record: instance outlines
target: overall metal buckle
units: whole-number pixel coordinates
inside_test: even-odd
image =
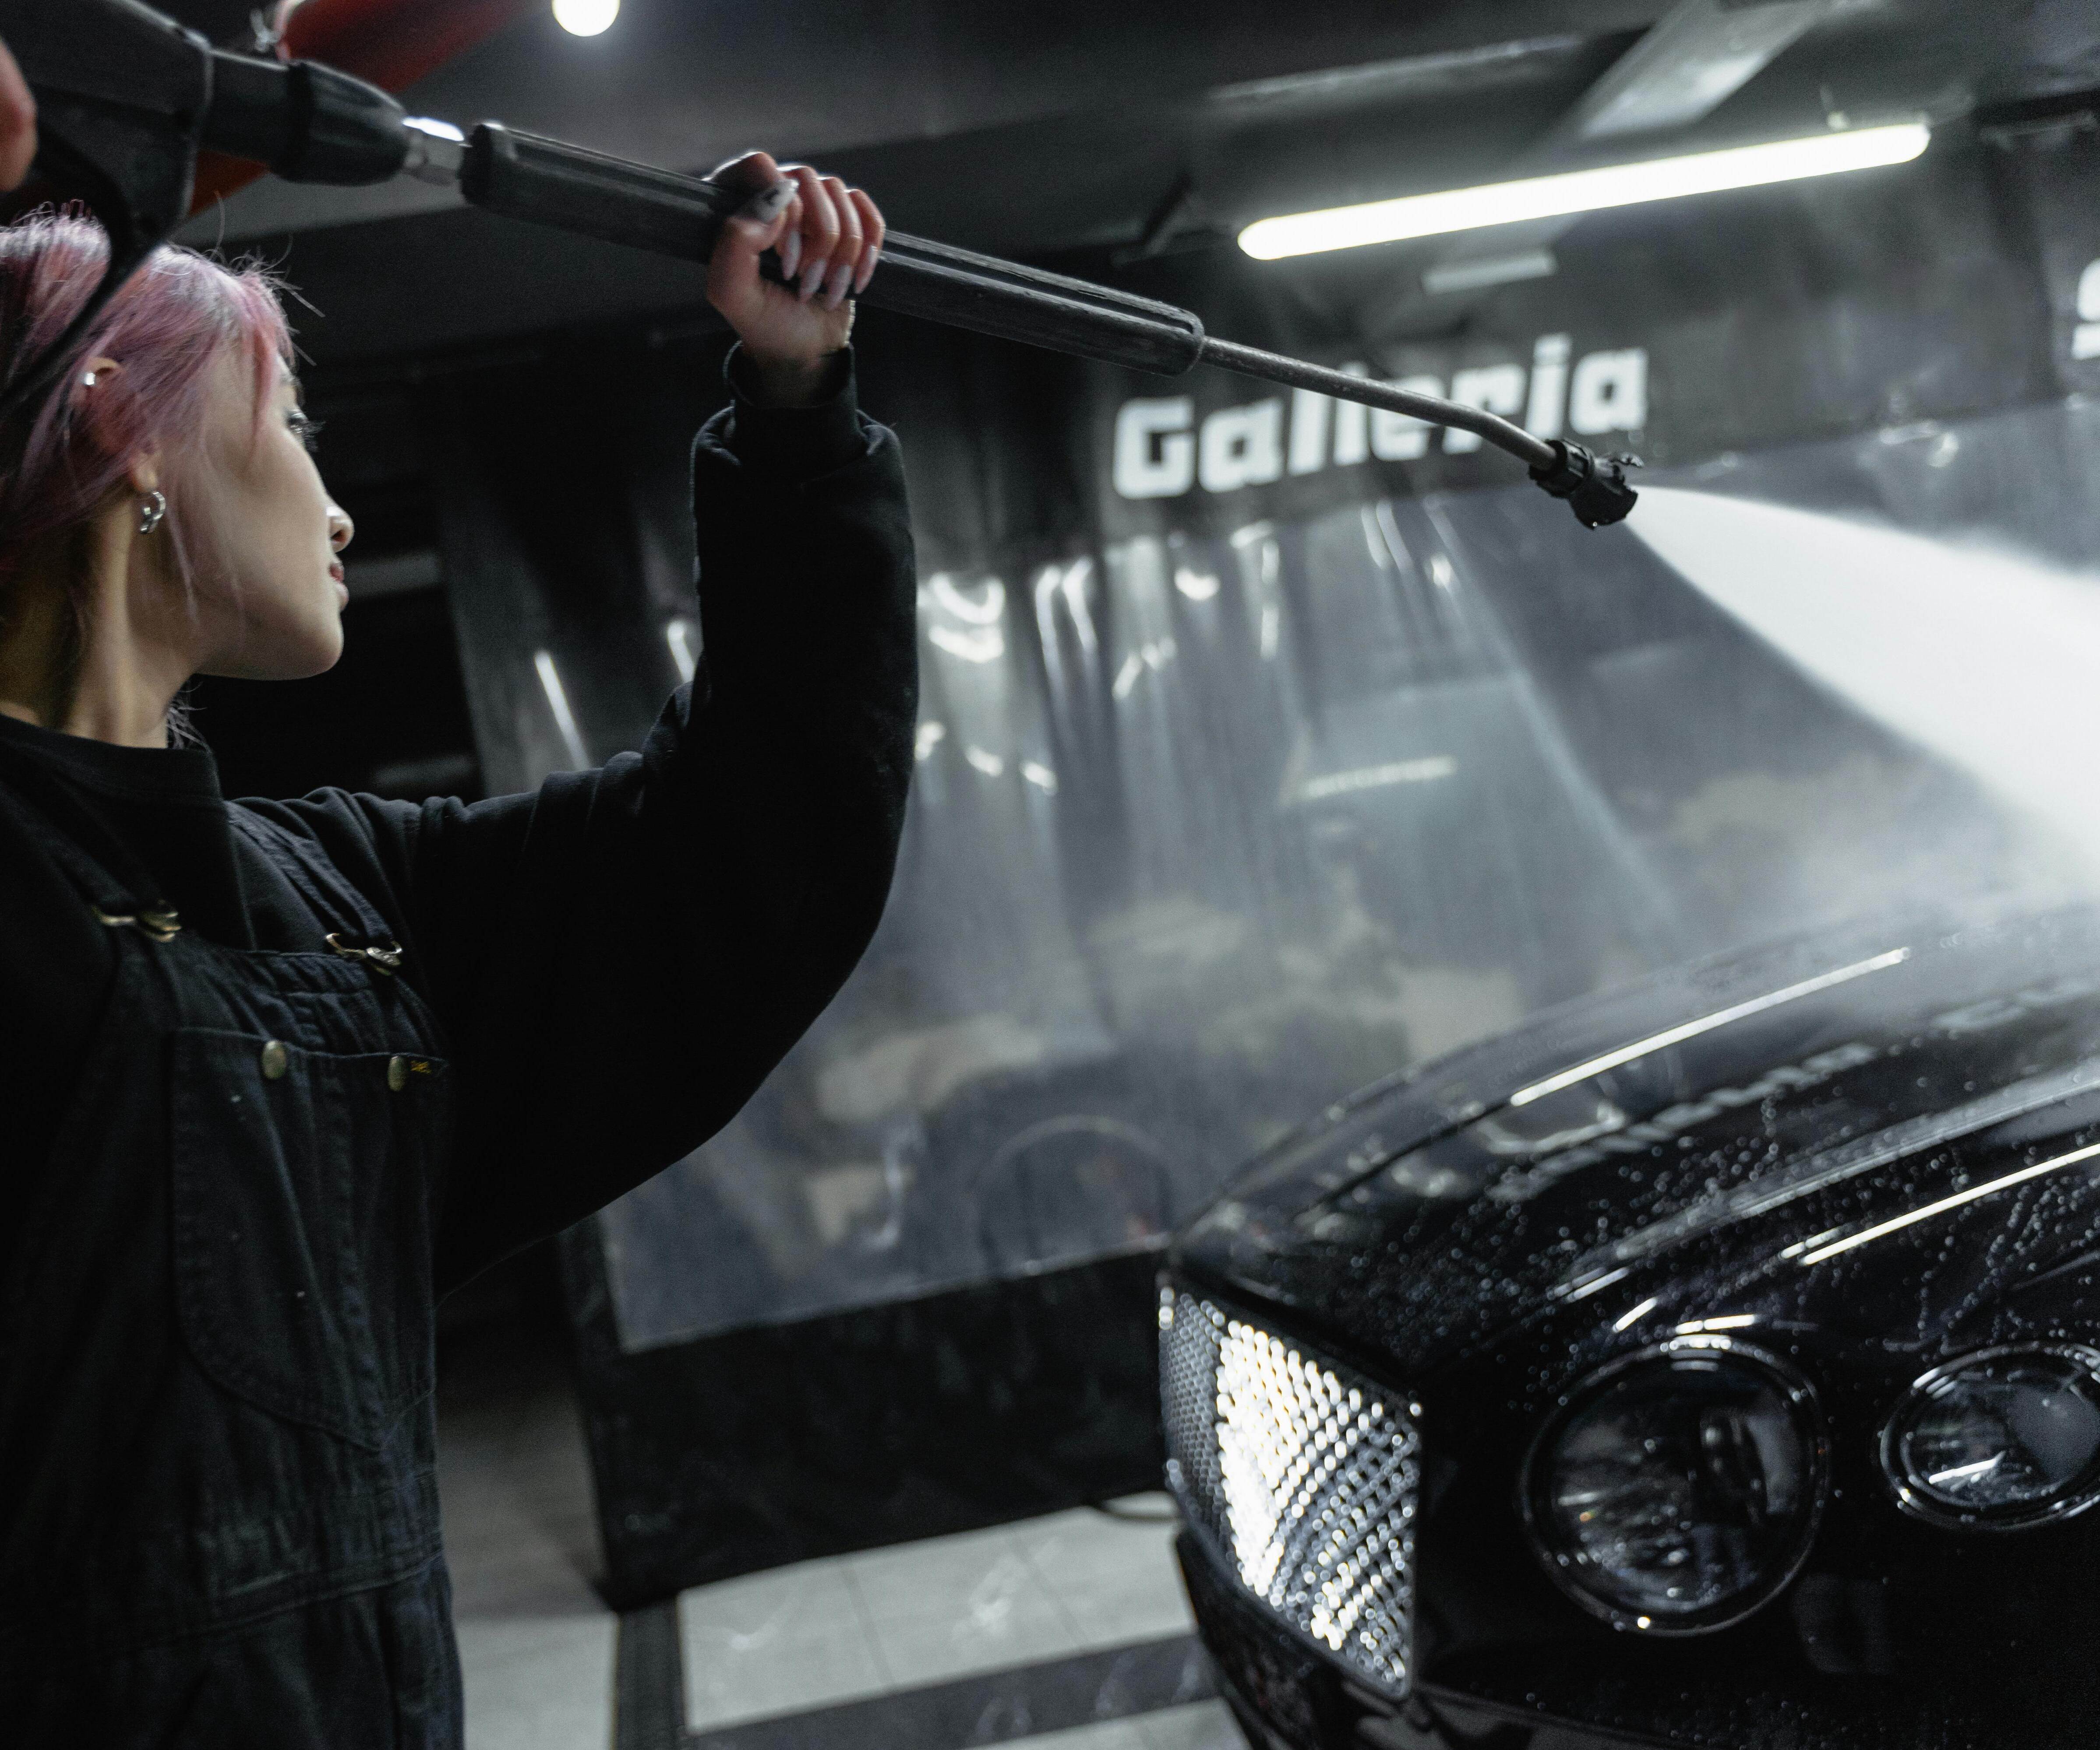
[[[398,973],[404,957],[404,952],[398,943],[390,941],[382,945],[377,943],[361,945],[347,942],[338,933],[329,933],[324,939],[327,946],[336,954],[344,958],[363,961],[383,974],[391,977]]]
[[[116,913],[106,912],[98,906],[90,906],[97,920],[106,926],[115,927],[128,926],[135,927],[153,941],[164,943],[172,939],[183,927],[174,909],[144,910],[132,913]]]

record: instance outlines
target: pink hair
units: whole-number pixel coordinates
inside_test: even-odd
[[[20,447],[0,454],[0,599],[31,546],[85,520],[122,484],[130,465],[145,452],[160,450],[170,484],[168,525],[185,577],[189,549],[183,537],[184,439],[202,428],[212,365],[226,347],[239,347],[252,366],[257,433],[261,432],[278,369],[292,367],[290,337],[273,281],[258,268],[228,269],[190,250],[168,245],[156,250],[107,305],[60,382],[47,395]],[[44,211],[0,228],[0,387],[33,360],[64,329],[99,281],[108,254],[108,238],[95,221],[76,214]],[[123,366],[95,389],[82,383],[86,360],[99,355]]]

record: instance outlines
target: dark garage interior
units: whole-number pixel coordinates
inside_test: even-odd
[[[306,679],[203,676],[182,692],[178,735],[202,743],[227,799],[333,790],[360,818],[449,820],[602,770],[655,788],[638,835],[682,832],[664,798],[736,795],[739,843],[695,815],[705,866],[796,872],[731,916],[743,874],[540,886],[503,912],[554,811],[457,879],[504,962],[514,1026],[553,1022],[517,1080],[576,1112],[497,1150],[621,1194],[547,1198],[448,1275],[440,1240],[434,1334],[436,1493],[463,1689],[385,1742],[479,1750],[2038,1750],[2091,1743],[2100,1717],[2100,7],[2089,0],[158,0],[202,44],[278,64],[311,60],[395,92],[408,115],[451,124],[408,172],[350,187],[205,152],[174,240],[284,287],[329,494],[352,521],[341,659]],[[1177,374],[885,298],[879,258],[851,329],[858,436],[789,481],[818,421],[753,387],[762,353],[711,304],[704,250],[610,241],[612,202],[532,220],[492,208],[476,122],[690,177],[758,148],[866,191],[886,225],[1194,315],[1202,334],[1414,396],[1417,412],[1198,362]],[[871,612],[807,581],[900,510],[835,509],[836,481],[900,453],[916,715],[883,730],[902,837],[879,921],[777,1042],[704,978],[677,1000],[708,1017],[698,1058],[665,1054],[589,1085],[615,1005],[571,907],[607,957],[729,965],[710,941],[775,930],[789,962],[867,821],[811,824]],[[0,0],[43,118],[24,205],[108,190],[79,181],[62,133],[121,94],[77,99],[42,8]],[[465,1096],[499,1072],[476,1066],[436,913],[400,967]],[[104,1682],[0,1624],[0,1663],[64,1703]],[[55,1329],[29,1240],[10,1235],[15,1323]],[[64,1658],[255,1633],[211,1613]],[[1608,517],[1553,484],[1546,451],[1622,492]],[[0,497],[0,659],[20,621]],[[46,807],[0,739],[0,803]],[[719,1110],[717,1054],[765,1062]],[[42,1606],[30,1569],[0,1562],[24,1621]],[[200,1344],[200,1388],[254,1396]],[[0,1425],[45,1413],[12,1373]]]

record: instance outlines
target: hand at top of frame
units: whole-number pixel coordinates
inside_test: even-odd
[[[756,387],[762,399],[779,405],[809,404],[827,393],[832,357],[847,344],[854,318],[850,297],[864,289],[873,272],[885,228],[880,213],[867,194],[802,166],[782,166],[760,151],[721,166],[711,179],[749,198],[741,212],[726,224],[708,266],[708,296],[740,336]],[[792,287],[771,283],[759,276],[760,258],[767,249],[776,250]]]
[[[4,42],[0,42],[0,192],[16,187],[27,174],[36,150],[35,107],[33,97]]]

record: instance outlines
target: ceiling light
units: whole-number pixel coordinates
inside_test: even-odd
[[[554,16],[563,29],[574,35],[586,37],[598,35],[609,28],[619,15],[619,0],[553,0]]]
[[[1427,270],[1423,276],[1423,291],[1432,295],[1485,289],[1507,283],[1552,276],[1558,272],[1557,259],[1551,250],[1539,249],[1492,259],[1453,262]]]
[[[1921,155],[1930,142],[1930,126],[1920,121],[1573,171],[1268,219],[1248,225],[1238,236],[1242,249],[1258,259],[1273,259],[1906,162]]]

